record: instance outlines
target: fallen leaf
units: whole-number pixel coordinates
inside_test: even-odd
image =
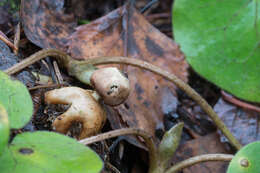
[[[54,0],[22,0],[21,5],[21,18],[23,26],[24,31],[28,39],[32,42],[38,46],[42,48],[54,48],[59,49],[64,51],[66,50],[65,46],[68,41],[68,36],[75,30],[73,29],[76,25],[76,21],[73,15],[65,14],[63,9],[64,1],[62,0],[52,1]]]
[[[7,9],[9,9],[7,5],[7,1],[3,0],[0,0],[0,30],[2,30],[4,32],[8,31],[10,28],[11,19],[11,15],[7,12],[10,11]]]
[[[214,109],[219,116],[226,125],[233,135],[238,139],[241,144],[245,145],[255,141],[260,140],[260,132],[259,134],[260,128],[260,124],[259,117],[260,119],[260,114],[254,111],[252,111],[246,110],[231,104],[225,101],[221,98],[214,107]],[[223,142],[227,142],[227,140],[225,136],[221,135],[221,139]]]
[[[213,133],[211,134],[197,138],[197,139],[189,141],[182,145],[178,148],[176,153],[172,160],[172,164],[174,164],[189,158],[192,157],[204,154],[217,153],[227,153],[227,152],[223,143],[222,143],[218,140],[219,138],[217,133]],[[200,173],[217,173],[226,172],[226,171],[228,164],[227,162],[207,162],[203,163],[200,163],[184,169],[182,173],[195,173],[193,172]]]

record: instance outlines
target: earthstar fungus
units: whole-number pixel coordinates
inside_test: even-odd
[[[72,76],[74,76],[83,83],[90,85],[94,88],[101,97],[105,104],[112,106],[116,106],[120,104],[126,100],[130,92],[130,86],[128,78],[119,70],[115,67],[96,68],[95,66],[89,64],[85,64],[79,61],[71,60],[69,64],[66,65],[69,73]]]
[[[68,110],[61,115],[57,117],[53,123],[53,128],[57,131],[64,134],[68,132],[73,123],[77,122],[81,123],[82,127],[78,139],[82,139],[96,134],[100,131],[104,124],[106,120],[106,113],[102,107],[96,99],[94,91],[89,90],[85,90],[78,87],[63,87],[65,88],[56,89],[49,91],[45,93],[45,102],[48,104],[69,104],[71,105]]]
[[[95,89],[100,95],[106,104],[112,106],[116,106],[120,104],[125,101],[125,100],[128,96],[130,92],[130,86],[129,81],[122,72],[120,72],[117,68],[113,67],[109,67],[107,68],[102,68],[94,71],[90,79],[91,83]]]

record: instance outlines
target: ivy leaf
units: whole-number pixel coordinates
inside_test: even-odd
[[[186,55],[188,61],[195,71],[207,79],[236,96],[249,101],[260,102],[260,48],[259,44],[260,38],[259,30],[260,12],[260,4],[258,1],[242,0],[209,0],[211,1],[199,0],[194,1],[186,0],[175,0],[173,8],[173,19],[174,37],[177,43],[180,43],[182,49]]]
[[[248,144],[238,151],[238,152],[231,161],[228,168],[227,173],[258,173],[260,170],[260,141],[259,141]]]
[[[66,173],[96,173],[100,172],[103,166],[101,159],[99,158],[97,154],[87,147],[79,143],[73,139],[53,132],[26,132],[16,136],[9,147],[5,151],[0,157],[0,167],[1,173],[37,173],[61,173],[59,172]]]
[[[16,80],[11,80],[8,75],[7,76],[4,72],[0,71],[0,101],[3,105],[8,113],[10,125],[11,128],[22,128],[30,119],[32,115],[33,109],[33,104],[29,93],[26,87],[20,82]]]

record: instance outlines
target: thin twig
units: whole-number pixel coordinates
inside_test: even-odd
[[[152,139],[152,136],[143,130],[139,129],[131,128],[126,128],[124,129],[120,129],[111,131],[87,138],[79,141],[81,143],[87,145],[104,140],[120,136],[125,135],[134,135],[141,136],[144,140],[149,152],[149,160],[150,170],[155,169],[153,168],[157,166],[156,164],[156,160],[157,150],[155,145]]]
[[[183,90],[186,94],[199,104],[204,111],[213,121],[216,125],[229,140],[231,144],[239,150],[242,146],[236,138],[232,134],[222,121],[214,111],[210,105],[194,90],[188,85],[176,76],[173,74],[163,70],[158,67],[147,62],[141,60],[123,57],[98,57],[78,62],[78,64],[90,64],[94,65],[115,64],[126,64],[145,69],[159,75],[172,82],[178,87]],[[69,62],[76,62],[72,58],[61,51],[54,49],[47,49],[38,52],[32,55],[28,58],[13,66],[5,71],[8,75],[15,73],[24,68],[43,58],[47,56],[52,56],[57,58],[62,61],[64,67],[68,67]]]
[[[54,49],[45,49],[40,51],[39,51],[32,55],[20,62],[5,70],[4,71],[6,74],[11,75],[16,73],[27,67],[44,58],[48,56],[51,56],[59,59],[63,59],[68,57],[70,57],[61,51]]]
[[[235,105],[243,108],[246,109],[258,112],[260,113],[260,107],[255,106],[251,104],[247,103],[237,99],[231,95],[230,95],[222,90],[221,93],[223,97],[223,99],[229,102],[234,104]]]
[[[62,81],[64,81],[59,68],[57,62],[58,61],[53,61],[53,65],[55,73],[56,74],[57,80],[59,84],[63,84],[64,82]]]
[[[19,22],[16,27],[15,31],[14,44],[14,45],[16,49],[14,49],[15,56],[16,55],[18,55],[19,50],[20,36],[21,31],[20,30],[20,22]]]
[[[171,16],[171,14],[169,13],[155,13],[157,14],[152,14],[145,17],[146,19],[150,21],[160,18],[170,18]]]
[[[15,47],[15,45],[10,41],[9,40],[9,39],[5,37],[3,33],[0,31],[1,32],[0,35],[0,40],[1,40],[15,51],[19,50]],[[2,36],[2,34],[3,34],[3,35]]]
[[[233,155],[227,154],[204,154],[206,155],[201,155],[189,158],[189,159],[183,161],[176,164],[167,170],[165,173],[175,173],[183,169],[191,166],[198,163],[210,161],[231,161],[233,157]]]
[[[140,10],[140,13],[144,13],[146,11],[152,6],[159,1],[157,0],[151,0],[148,4],[144,5],[146,6],[144,7]]]
[[[48,88],[55,88],[59,87],[68,86],[64,84],[43,84],[45,85],[40,85],[33,87],[27,89],[30,91],[32,91],[37,89]]]
[[[120,171],[114,166],[110,163],[109,162],[105,162],[105,166],[109,169],[116,173],[120,173]]]

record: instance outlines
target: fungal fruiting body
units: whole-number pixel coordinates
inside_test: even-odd
[[[67,66],[69,74],[75,77],[82,82],[86,84],[91,85],[100,96],[104,102],[106,104],[112,106],[116,106],[122,103],[126,100],[129,95],[130,91],[130,86],[128,78],[119,70],[115,67],[97,68],[94,66],[90,64],[86,64],[82,62],[74,60],[72,60],[70,64]]]
[[[106,68],[102,68],[94,71],[90,79],[91,84],[95,89],[104,101],[105,104],[112,106],[116,106],[124,102],[129,95],[130,91],[130,86],[129,81],[125,75],[116,68],[114,67],[110,67]]]
[[[45,102],[48,104],[69,104],[70,106],[68,110],[61,115],[56,118],[53,123],[53,128],[58,132],[66,134],[69,130],[72,124],[76,122],[81,123],[82,127],[78,139],[82,139],[96,134],[100,131],[104,124],[106,120],[106,114],[104,110],[97,100],[92,96],[94,94],[93,91],[87,90],[77,87],[63,87],[65,88],[56,89],[49,91],[45,93]]]

